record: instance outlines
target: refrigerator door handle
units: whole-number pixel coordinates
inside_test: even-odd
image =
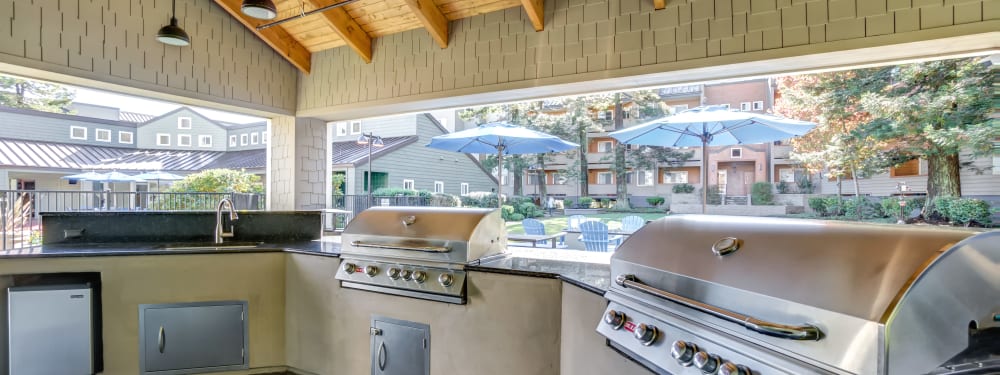
[[[159,353],[163,353],[165,348],[165,330],[163,326],[160,326],[157,341]]]

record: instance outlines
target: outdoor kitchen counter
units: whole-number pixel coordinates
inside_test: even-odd
[[[202,249],[171,249],[165,248],[166,242],[141,242],[50,244],[0,251],[0,259],[23,258],[80,257],[109,256],[146,255],[216,254],[225,253],[247,253],[280,252],[287,251],[339,257],[340,243],[323,239],[320,240],[282,241],[264,241],[256,247],[223,249],[209,247]]]
[[[536,248],[510,248],[506,254],[484,260],[478,265],[469,266],[468,270],[473,271],[499,273],[537,277],[558,278],[601,296],[610,288],[610,257],[612,253],[606,253],[559,249],[555,250]]]

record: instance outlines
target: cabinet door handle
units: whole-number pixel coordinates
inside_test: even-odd
[[[385,351],[385,346],[384,341],[380,344],[377,356],[377,360],[379,368],[380,371],[384,371],[387,358],[387,354]]]
[[[158,349],[160,353],[163,353],[165,348],[165,330],[163,326],[160,326],[158,335],[158,339],[157,343],[158,345]]]

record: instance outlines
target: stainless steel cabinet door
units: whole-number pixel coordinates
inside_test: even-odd
[[[382,317],[375,317],[372,321],[372,338],[371,347],[372,353],[371,366],[373,375],[429,375],[430,332],[428,325]]]
[[[200,304],[144,305],[145,309],[140,308],[142,324],[141,352],[144,373],[173,374],[198,373],[242,368],[246,368],[245,351],[245,302],[211,305]]]

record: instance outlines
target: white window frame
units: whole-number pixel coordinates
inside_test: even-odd
[[[201,147],[213,147],[213,137],[210,135],[199,135],[198,138],[198,146]]]
[[[795,183],[795,172],[793,168],[779,168],[778,172],[779,176],[779,182],[791,183]]]
[[[469,184],[467,183],[460,183],[460,195],[462,195],[464,196],[469,194]]]
[[[652,170],[639,170],[636,176],[636,186],[653,186],[655,182],[654,173]]]
[[[688,183],[688,171],[674,171],[666,170],[663,174],[663,180],[664,184],[671,184]]]
[[[601,185],[612,185],[615,183],[614,180],[614,175],[611,171],[608,171],[604,172],[597,172],[596,175],[596,184]],[[603,179],[609,181],[607,182],[602,182],[602,177],[605,176],[607,177]]]
[[[261,134],[261,144],[267,144],[268,140],[268,132],[266,131],[262,131]]]
[[[1000,175],[1000,155],[994,155],[992,159],[992,174],[995,175]]]
[[[444,182],[440,181],[434,181],[434,193],[444,193]]]
[[[348,126],[346,122],[339,122],[336,124],[337,132],[337,136],[344,136],[348,135]]]
[[[236,147],[238,144],[238,140],[237,135],[230,135],[229,138],[229,147]]]
[[[598,141],[597,144],[597,152],[602,153],[614,152],[613,151],[613,142],[611,141]],[[607,149],[606,151],[602,151],[602,145],[605,145],[603,144],[607,144]]]
[[[741,102],[740,105],[740,111],[750,111],[752,107],[751,106],[751,102]]]
[[[193,125],[192,124],[193,122],[191,117],[178,117],[177,120],[177,128],[183,130],[188,130],[192,129]]]
[[[245,133],[240,135],[240,145],[243,146],[247,146],[248,144],[248,134]]]
[[[742,150],[742,148],[734,148],[730,149],[730,158],[735,159],[742,159],[743,155]]]
[[[402,188],[408,190],[416,190],[415,187],[415,181],[412,179],[403,179],[402,182]]]
[[[87,140],[87,136],[88,130],[86,127],[74,126],[70,126],[70,138],[73,139],[83,140]],[[82,136],[75,136],[74,133],[77,130],[82,130]]]
[[[102,142],[112,142],[112,133],[110,129],[95,129],[95,141]],[[104,137],[101,137],[103,133]]]
[[[129,131],[119,131],[118,134],[118,141],[119,143],[128,144],[134,144],[134,133]],[[125,138],[126,134],[128,139],[126,140]]]
[[[349,128],[352,135],[358,134],[362,133],[362,125],[360,121],[353,121],[355,122],[350,122]]]
[[[178,134],[177,137],[177,146],[182,147],[188,147],[192,146],[192,136],[189,134]]]
[[[754,101],[752,105],[752,109],[755,111],[763,111],[764,109],[764,105],[763,101]]]
[[[259,133],[255,132],[251,133],[250,134],[250,144],[253,145],[257,145],[259,142]]]
[[[157,146],[170,146],[171,144],[171,135],[167,133],[157,133],[156,136],[156,142]],[[166,141],[167,142],[162,142],[165,137]]]

